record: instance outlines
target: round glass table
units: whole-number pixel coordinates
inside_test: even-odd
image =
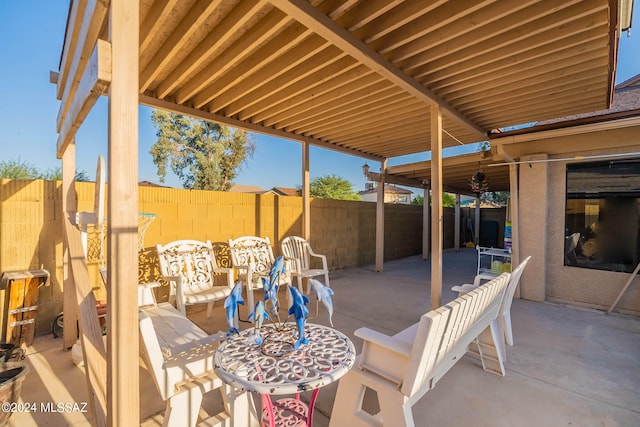
[[[262,397],[262,423],[268,425],[311,426],[316,398],[320,388],[337,380],[351,369],[355,360],[355,348],[350,339],[342,333],[330,327],[309,323],[305,324],[305,335],[310,343],[295,350],[294,344],[298,337],[295,323],[287,323],[277,330],[275,325],[264,325],[261,329],[261,334],[264,339],[262,345],[256,344],[254,328],[242,331],[239,335],[230,336],[217,348],[215,355],[215,370],[219,377],[229,385],[248,391],[260,393]],[[308,406],[298,398],[301,391],[312,391],[310,402]],[[270,396],[295,394],[295,398],[285,398],[272,402]]]

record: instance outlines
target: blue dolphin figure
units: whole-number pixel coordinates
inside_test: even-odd
[[[278,287],[277,280],[275,284],[263,277],[262,280],[265,291],[265,295],[264,299],[265,301],[270,300],[272,305],[271,313],[275,316],[277,316],[278,306],[278,300],[277,295],[278,291]]]
[[[258,301],[255,306],[254,311],[249,315],[248,319],[254,319],[255,331],[254,335],[249,339],[255,342],[259,345],[262,345],[263,339],[259,331],[262,326],[265,319],[270,320],[269,314],[265,311],[265,307],[263,301]]]
[[[332,289],[324,285],[316,279],[309,278],[309,284],[316,294],[318,301],[322,302],[328,310],[331,326],[333,326],[332,319],[333,309],[333,305],[331,297],[335,293]]]
[[[293,314],[295,318],[299,334],[299,338],[294,345],[294,349],[297,350],[301,345],[310,343],[304,335],[304,328],[305,320],[308,315],[308,309],[305,305],[309,303],[309,299],[305,296],[296,288],[292,286],[288,286],[292,297],[292,304],[288,312],[289,315]]]
[[[284,262],[284,256],[278,256],[275,260],[271,269],[269,273],[270,278],[270,282],[273,286],[273,284],[279,285],[278,280],[280,276],[285,273]]]
[[[229,326],[229,330],[226,336],[230,336],[234,333],[239,334],[238,330],[235,326],[235,316],[237,308],[237,304],[241,304],[244,305],[244,301],[241,294],[242,292],[242,283],[240,280],[235,286],[232,291],[230,295],[225,299],[224,306],[226,309],[227,318],[227,322]]]

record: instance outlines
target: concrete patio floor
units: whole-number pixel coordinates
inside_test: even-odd
[[[609,316],[599,311],[515,299],[512,309],[512,316],[515,346],[507,348],[506,377],[500,377],[482,371],[479,360],[467,355],[428,393],[413,407],[416,426],[436,425],[441,427],[470,425],[481,426],[640,426],[640,369],[637,359],[640,352],[640,318],[613,313]],[[384,263],[384,273],[375,273],[372,266],[331,272],[331,286],[335,290],[333,326],[353,338],[353,331],[364,326],[389,334],[397,332],[417,321],[420,315],[430,309],[429,264],[418,256]],[[26,360],[31,370],[23,384],[21,401],[31,403],[71,403],[88,401],[83,369],[72,364],[69,352],[60,350],[61,340],[46,335],[36,337],[34,344],[28,348]],[[475,274],[476,252],[470,248],[459,252],[445,251],[443,266],[443,302],[456,297],[450,290],[451,286],[470,282]],[[45,413],[15,413],[8,424],[15,426],[47,426],[88,425],[88,414],[75,412]],[[164,406],[152,380],[141,364],[141,413],[145,426],[161,425]],[[210,334],[227,328],[219,305],[210,320],[206,318],[204,307],[193,307],[187,312],[190,318]],[[313,425],[327,427],[337,384],[333,384],[321,389]],[[321,317],[311,321],[329,324],[321,306]],[[353,339],[359,353],[362,340]]]

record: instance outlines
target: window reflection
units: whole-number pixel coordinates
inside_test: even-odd
[[[640,247],[640,161],[636,160],[616,161],[567,165],[567,197],[565,222],[566,226],[565,232],[564,265],[616,271],[632,272],[639,261]]]

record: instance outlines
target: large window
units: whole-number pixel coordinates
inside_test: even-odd
[[[565,220],[565,232],[564,265],[615,271],[632,272],[640,260],[640,159],[573,164],[567,165],[567,194]]]

